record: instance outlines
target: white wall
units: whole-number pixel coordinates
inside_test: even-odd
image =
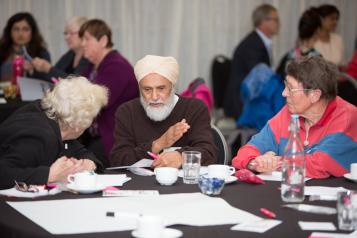
[[[178,87],[181,92],[193,78],[200,76],[209,81],[210,64],[214,56],[218,54],[224,54],[231,57],[234,49],[239,42],[252,28],[251,13],[256,6],[264,2],[272,4],[278,8],[281,21],[281,30],[279,35],[274,38],[274,64],[278,63],[282,55],[294,45],[297,33],[297,22],[302,11],[310,6],[325,3],[335,4],[342,13],[337,31],[342,35],[345,45],[345,58],[346,62],[351,57],[354,49],[354,43],[357,36],[357,0],[351,0],[261,0],[96,0],[0,0],[0,28],[3,29],[9,17],[19,11],[29,11],[34,15],[38,22],[41,31],[48,44],[54,62],[66,51],[66,46],[62,36],[65,20],[75,15],[83,15],[91,18],[95,17],[103,19],[112,27],[115,47],[133,64],[146,54],[171,55],[177,58],[181,67],[181,78]]]

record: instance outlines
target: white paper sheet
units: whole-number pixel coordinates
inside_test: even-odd
[[[264,220],[252,222],[245,222],[231,227],[231,230],[245,231],[250,232],[263,233],[282,223],[282,221],[278,220],[268,219],[264,219]]]
[[[153,160],[151,159],[142,159],[137,162],[129,166],[125,166],[111,167],[105,169],[108,170],[112,170],[121,169],[136,168],[140,168],[151,167],[151,166],[153,162]]]
[[[310,230],[335,231],[336,229],[335,225],[331,222],[315,222],[299,221],[298,223],[301,229],[304,230]]]
[[[337,199],[337,193],[341,191],[346,191],[348,190],[342,187],[333,187],[315,186],[305,186],[305,196],[310,196],[315,195],[324,197],[333,197]]]
[[[61,190],[56,188],[49,190],[51,191],[45,190],[41,190],[38,192],[24,192],[20,191],[15,188],[11,188],[11,189],[0,190],[0,195],[2,195],[12,197],[32,198],[37,197],[57,194],[61,192]]]
[[[234,224],[251,221],[259,221],[261,218],[249,213],[231,206],[221,198],[214,198],[206,196],[200,193],[186,193],[182,194],[173,194],[156,196],[100,198],[61,200],[21,202],[6,202],[19,212],[52,234],[69,234],[131,230],[136,228],[136,220],[126,219],[121,220],[116,217],[106,217],[106,211],[142,214],[149,214],[162,216],[166,220],[166,225],[181,224],[197,226],[206,226],[213,225]],[[68,221],[71,221],[71,226],[68,225]]]
[[[280,171],[274,171],[271,173],[261,173],[256,175],[259,177],[263,180],[268,181],[282,181],[282,172]],[[305,182],[311,179],[312,178],[305,178]]]
[[[131,178],[126,176],[126,174],[107,174],[103,175],[97,175],[97,183],[102,185],[105,186],[121,186],[126,182],[130,180],[131,180]]]

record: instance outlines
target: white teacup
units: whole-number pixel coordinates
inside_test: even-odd
[[[218,164],[208,165],[208,176],[210,177],[214,177],[218,178],[227,179],[227,178],[235,173],[235,168],[231,166],[224,165]]]
[[[357,163],[352,163],[350,166],[350,174],[353,179],[357,179]]]
[[[92,188],[96,186],[97,180],[97,174],[93,172],[86,171],[78,173],[69,175],[67,178],[68,182],[71,184],[72,184],[77,188]]]
[[[138,219],[137,229],[135,231],[137,237],[146,238],[156,238],[161,237],[162,233],[163,232],[165,227],[163,219],[159,216],[149,215],[144,215],[139,218]]]
[[[160,168],[155,168],[154,172],[156,176],[156,180],[162,185],[170,185],[174,184],[177,180],[178,176],[178,170],[177,168],[167,167],[158,167]]]

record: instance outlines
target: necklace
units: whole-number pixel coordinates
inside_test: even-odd
[[[308,138],[309,134],[309,129],[307,129],[306,132],[305,138],[304,143],[303,141],[304,146],[308,146],[309,144]]]
[[[308,138],[309,134],[310,127],[309,123],[310,124],[308,120],[305,120],[305,126],[306,132],[305,139],[303,143],[304,146],[308,146],[309,144]],[[313,124],[312,122],[311,124]]]

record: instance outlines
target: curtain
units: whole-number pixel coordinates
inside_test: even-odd
[[[15,13],[21,11],[28,11],[33,14],[47,43],[54,63],[67,49],[63,38],[64,22],[71,17],[77,15],[103,19],[109,24],[113,32],[114,48],[118,50],[133,64],[146,54],[169,55],[174,56],[180,64],[180,79],[177,87],[179,92],[184,90],[193,79],[200,76],[210,83],[210,71],[211,63],[215,55],[222,54],[231,57],[236,46],[252,29],[251,14],[255,7],[263,3],[270,3],[278,9],[281,26],[279,34],[273,38],[273,56],[275,66],[280,60],[281,56],[294,46],[296,41],[298,20],[302,12],[308,7],[328,3],[336,5],[341,13],[337,32],[342,35],[345,46],[345,63],[350,59],[354,51],[354,45],[357,34],[357,0],[272,0],[268,1],[258,0],[96,0],[0,0],[0,26],[2,31],[8,18]]]

